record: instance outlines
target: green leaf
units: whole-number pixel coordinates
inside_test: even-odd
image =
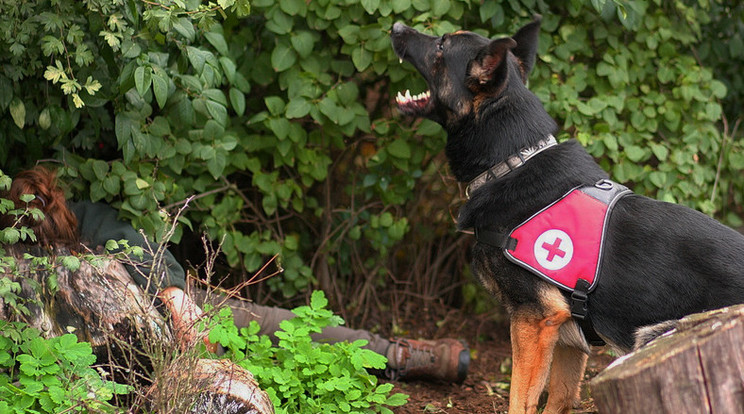
[[[291,119],[296,118],[301,118],[305,116],[310,112],[311,108],[311,104],[307,99],[300,97],[290,100],[286,108],[286,117]]]
[[[327,96],[318,103],[318,107],[322,113],[328,117],[331,121],[337,124],[340,122],[338,117],[341,110],[338,106],[334,100]]]
[[[169,79],[167,75],[164,70],[158,67],[153,67],[152,85],[154,94],[159,107],[164,109],[168,96],[168,83]]]
[[[103,188],[108,194],[113,195],[118,195],[120,191],[120,178],[117,176],[107,176],[103,181]]]
[[[148,66],[140,66],[135,69],[134,74],[135,85],[139,95],[144,97],[150,87],[151,83],[152,68]]]
[[[50,128],[51,124],[51,117],[49,107],[45,108],[40,112],[38,122],[40,127],[44,130],[46,130]]]
[[[361,3],[365,10],[370,14],[375,14],[380,5],[381,0],[361,0]]]
[[[727,92],[727,89],[725,85],[721,82],[717,80],[713,80],[710,85],[711,93],[717,98],[722,99],[726,96]]]
[[[194,41],[196,33],[190,19],[185,17],[181,17],[176,19],[173,23],[173,27],[179,34],[185,38],[190,42]],[[205,35],[206,38],[206,32]]]
[[[307,31],[300,31],[291,35],[291,43],[295,50],[299,55],[299,56],[304,58],[310,56],[313,50],[314,45],[314,41],[313,37],[311,33]]]
[[[15,124],[18,128],[23,129],[25,125],[26,109],[24,103],[20,99],[16,97],[10,103],[10,110],[11,116]]]
[[[207,110],[214,120],[224,127],[227,125],[228,116],[226,107],[222,104],[211,100],[206,100],[206,106]]]
[[[225,76],[231,84],[237,84],[234,86],[240,86],[237,83],[235,73],[236,75],[236,63],[232,59],[223,56],[219,58],[220,65],[222,66],[223,70]]]
[[[339,37],[340,35],[346,44],[354,44],[358,43],[359,39],[360,27],[355,25],[350,24],[345,26],[338,30]]]
[[[187,46],[186,49],[189,60],[194,68],[198,74],[202,74],[206,61],[206,56],[204,52],[197,48],[192,46]]]
[[[159,137],[163,137],[171,134],[170,125],[167,118],[161,116],[157,116],[152,121],[149,126],[149,132],[153,135]]]
[[[140,55],[141,51],[141,48],[139,44],[129,39],[125,39],[122,43],[121,48],[121,53],[124,58],[132,59]]]
[[[239,89],[235,88],[230,88],[229,93],[230,102],[232,107],[235,111],[237,115],[241,116],[245,113],[246,104],[245,95]]]
[[[314,309],[320,309],[325,308],[328,304],[328,300],[327,300],[323,291],[318,290],[312,292],[310,306]]]
[[[306,7],[305,0],[282,0],[279,4],[282,10],[290,16],[294,16],[300,14]]]
[[[280,10],[275,9],[271,15],[271,19],[266,22],[266,27],[271,31],[277,34],[282,35],[286,34],[291,32],[293,27],[294,22],[293,18]]]
[[[217,32],[213,32],[205,32],[204,35],[209,42],[220,54],[225,56],[229,55],[229,51],[228,46],[222,34]]]
[[[287,119],[283,118],[273,118],[269,120],[269,128],[275,133],[276,137],[280,140],[284,140],[288,136],[290,129],[290,123]]]
[[[450,9],[451,5],[449,0],[432,0],[432,4],[431,13],[435,16],[445,16]]]
[[[215,156],[210,159],[206,161],[207,168],[210,173],[214,179],[218,179],[222,174],[224,170],[227,163],[227,159],[226,155],[224,151],[216,151]]]
[[[479,9],[480,16],[481,22],[486,22],[502,10],[498,2],[493,1],[491,2],[484,2]],[[395,7],[396,0],[393,3],[395,8],[397,11],[397,7]],[[398,0],[396,1],[402,1]]]
[[[95,174],[96,178],[100,181],[104,179],[108,173],[109,169],[109,165],[105,161],[99,160],[94,160],[92,163],[92,169]]]
[[[372,53],[363,48],[361,45],[359,45],[353,49],[351,54],[352,60],[357,70],[361,72],[368,68],[372,61]]]
[[[631,145],[624,148],[625,153],[630,160],[634,162],[639,162],[644,159],[646,155],[646,151],[642,148],[635,145]]]
[[[666,161],[669,153],[669,151],[665,146],[658,144],[654,143],[650,143],[650,147],[653,153],[658,160],[662,162]]]
[[[211,100],[225,106],[227,105],[227,100],[222,90],[218,89],[206,89],[201,93],[210,100]]]
[[[271,114],[276,116],[280,115],[284,112],[285,104],[281,98],[277,96],[270,96],[263,99],[265,103],[267,108]]]
[[[296,53],[293,49],[286,45],[282,43],[278,43],[274,49],[271,54],[271,62],[273,69],[277,72],[281,72],[285,71],[294,65],[297,59]]]
[[[63,256],[61,257],[62,265],[68,269],[73,272],[77,271],[80,267],[80,261],[77,257],[73,256]]]
[[[388,145],[387,149],[388,153],[396,157],[400,158],[407,159],[411,157],[411,150],[409,144],[405,140],[401,139],[397,139]]]

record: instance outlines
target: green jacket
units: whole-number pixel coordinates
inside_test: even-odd
[[[144,252],[142,259],[132,257],[133,264],[125,264],[127,270],[139,286],[153,294],[165,288],[172,286],[185,289],[185,271],[169,251],[165,250],[162,260],[157,261],[153,271],[153,257],[150,251],[157,252],[159,245],[152,243],[148,244],[143,236],[128,223],[118,220],[118,211],[106,204],[84,201],[80,202],[68,202],[68,206],[78,219],[78,229],[82,242],[91,247],[105,246],[106,242],[110,240],[127,240],[130,246],[139,246],[143,248]]]

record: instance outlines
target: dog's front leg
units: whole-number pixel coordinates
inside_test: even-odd
[[[573,347],[557,344],[553,354],[553,360],[550,372],[550,378],[548,388],[549,395],[547,405],[544,414],[568,414],[578,401],[580,390],[580,383],[584,373],[588,356],[583,350]]]
[[[559,327],[571,317],[567,309],[556,308],[549,308],[542,312],[531,309],[516,309],[512,312],[511,321],[511,335],[513,366],[510,391],[509,414],[534,414],[537,410],[538,399],[546,384],[554,351],[559,335]]]

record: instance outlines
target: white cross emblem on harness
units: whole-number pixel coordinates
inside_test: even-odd
[[[539,265],[548,270],[559,270],[566,266],[572,259],[574,250],[572,240],[568,234],[558,229],[551,229],[542,233],[535,241],[533,248],[534,255]]]

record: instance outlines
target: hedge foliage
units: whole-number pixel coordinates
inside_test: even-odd
[[[665,1],[574,0],[552,4],[537,0],[223,0],[204,2],[196,0],[0,0],[0,140],[0,164],[11,173],[42,159],[56,162],[73,195],[114,204],[125,218],[154,235],[160,235],[176,209],[187,207],[182,224],[221,243],[225,258],[238,274],[256,272],[268,257],[279,254],[284,276],[270,280],[272,289],[290,297],[314,284],[348,293],[345,287],[379,285],[390,273],[405,272],[422,252],[415,247],[452,239],[452,202],[457,190],[440,153],[446,137],[435,124],[402,119],[394,112],[392,96],[399,90],[423,91],[426,86],[410,65],[401,65],[390,48],[389,29],[399,20],[436,35],[464,28],[490,36],[510,34],[537,13],[543,14],[539,60],[529,84],[562,127],[558,140],[577,137],[617,180],[631,183],[637,192],[690,205],[736,226],[741,224],[744,189],[741,131],[733,128],[741,114],[742,8],[721,0]]]

